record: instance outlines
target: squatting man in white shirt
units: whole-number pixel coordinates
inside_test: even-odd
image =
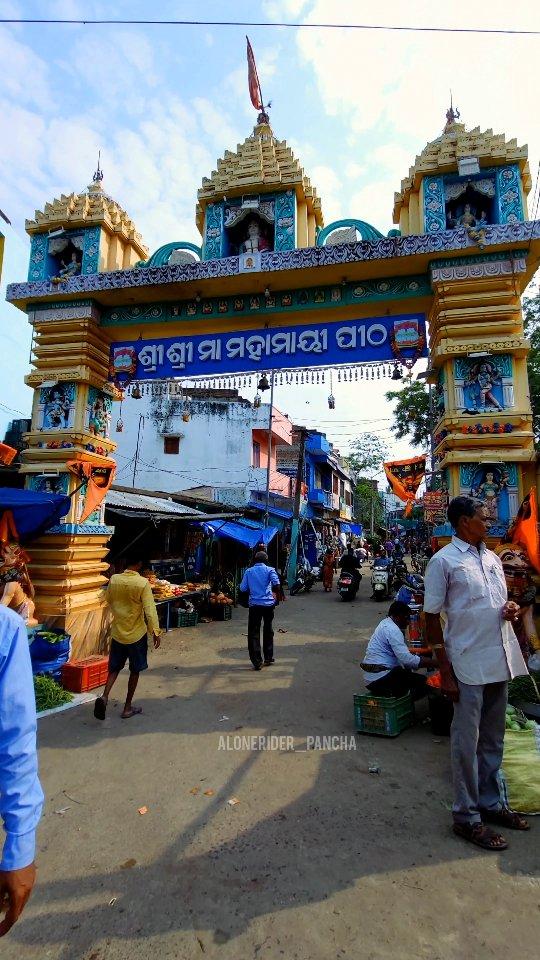
[[[528,673],[511,623],[519,618],[519,605],[507,599],[507,590],[501,560],[484,545],[490,519],[485,504],[469,496],[459,496],[450,501],[448,519],[455,533],[450,543],[435,554],[426,568],[424,606],[427,641],[435,655],[441,672],[442,689],[454,702],[454,716],[451,729],[451,757],[454,789],[453,830],[457,835],[487,850],[500,851],[508,846],[504,836],[485,825],[489,823],[510,829],[526,830],[530,827],[525,819],[505,806],[500,796],[499,775],[503,753],[508,685],[509,679]],[[446,621],[442,628],[441,613]]]

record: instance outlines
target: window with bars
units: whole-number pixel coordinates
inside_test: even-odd
[[[180,438],[177,436],[165,436],[164,439],[164,454],[172,455],[179,454],[179,450]]]

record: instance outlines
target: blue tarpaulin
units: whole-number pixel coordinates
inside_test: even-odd
[[[0,488],[0,515],[7,510],[12,512],[18,534],[22,541],[28,540],[39,535],[59,522],[69,511],[72,502],[68,496],[13,488]]]
[[[207,521],[200,524],[206,531],[219,537],[227,537],[241,543],[248,548],[252,548],[262,542],[265,546],[271,541],[278,531],[276,527],[264,527],[254,521],[217,521]]]
[[[352,534],[361,537],[363,533],[363,529],[362,525],[354,523],[339,521],[339,524],[342,532]]]

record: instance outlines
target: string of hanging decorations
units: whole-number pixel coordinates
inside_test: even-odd
[[[402,360],[397,360],[390,363],[386,361],[368,364],[331,367],[287,369],[273,371],[275,386],[330,384],[332,395],[333,377],[337,383],[365,381],[386,378],[396,381],[403,379]],[[229,374],[211,377],[189,377],[190,389],[214,390],[225,389],[255,389],[261,377],[259,372],[242,374]],[[125,396],[130,396],[134,399],[140,399],[144,396],[161,397],[181,397],[186,387],[186,380],[169,380],[163,381],[137,380],[132,382],[126,387]]]

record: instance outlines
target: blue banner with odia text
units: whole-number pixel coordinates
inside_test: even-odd
[[[160,379],[183,377],[215,376],[263,370],[320,367],[423,357],[427,356],[424,314],[402,314],[397,316],[291,326],[192,336],[181,336],[114,343],[111,348],[111,377],[121,379],[123,375],[133,379]]]

